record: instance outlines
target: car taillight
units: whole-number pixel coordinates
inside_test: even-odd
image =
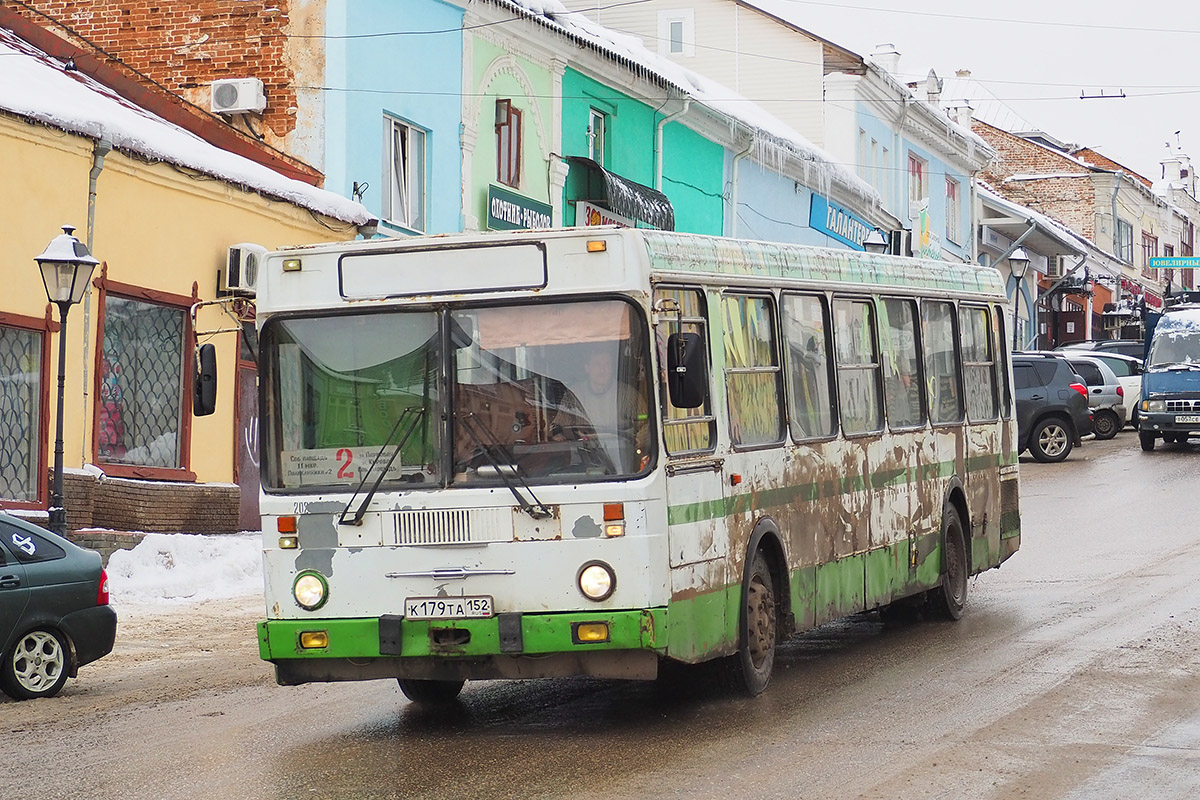
[[[1117,388],[1117,396],[1123,398],[1124,394],[1124,392],[1123,387],[1122,387],[1118,385]]]
[[[97,606],[109,605],[110,600],[108,582],[108,578],[106,570],[102,569],[97,598]]]
[[[1088,393],[1087,389],[1083,384],[1077,383],[1071,383],[1070,387],[1078,392],[1086,398],[1088,397]]]

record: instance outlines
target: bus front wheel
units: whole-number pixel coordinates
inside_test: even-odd
[[[414,703],[430,705],[445,705],[455,701],[464,685],[464,680],[440,680],[410,679],[398,678],[398,684],[403,694]]]
[[[742,602],[740,626],[740,650],[728,660],[728,676],[730,687],[749,696],[756,696],[765,690],[770,680],[774,664],[778,634],[778,618],[776,588],[766,557],[762,550],[756,550],[742,592]]]
[[[941,584],[930,592],[929,597],[931,609],[936,615],[952,620],[957,620],[962,616],[966,603],[968,580],[968,563],[966,545],[962,522],[956,507],[947,501],[943,510],[942,533],[943,562]]]
[[[1157,436],[1153,433],[1145,431],[1139,431],[1140,446],[1143,451],[1150,452],[1155,449],[1156,441]]]

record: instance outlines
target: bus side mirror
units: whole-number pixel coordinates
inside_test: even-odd
[[[215,413],[217,386],[217,367],[215,346],[210,343],[198,347],[196,370],[193,388],[193,416],[207,416]]]
[[[706,402],[708,385],[707,366],[703,345],[703,338],[693,331],[670,334],[667,344],[667,381],[669,398],[672,405],[678,408],[698,408]]]

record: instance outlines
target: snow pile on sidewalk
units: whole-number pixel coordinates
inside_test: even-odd
[[[183,605],[261,594],[263,585],[261,534],[255,532],[232,535],[163,534],[149,533],[133,550],[120,550],[113,553],[107,566],[111,599],[114,605]]]

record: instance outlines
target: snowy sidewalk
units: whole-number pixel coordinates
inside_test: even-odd
[[[261,533],[255,532],[231,535],[164,534],[149,533],[133,549],[114,551],[107,564],[111,601],[118,608],[134,606],[188,606],[212,601],[261,595],[263,589]]]

